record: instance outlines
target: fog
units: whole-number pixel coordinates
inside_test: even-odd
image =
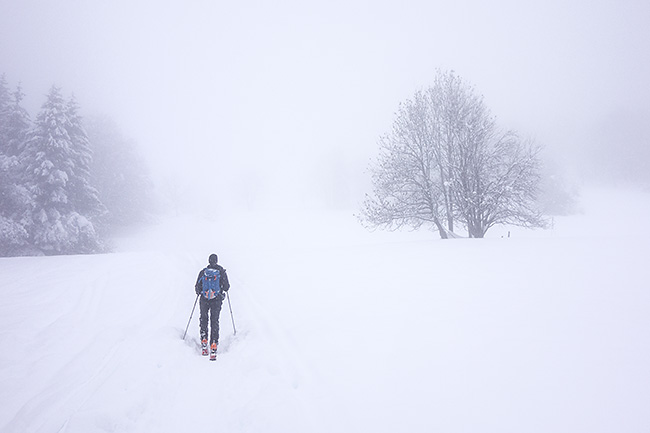
[[[156,179],[163,188],[176,188],[181,196],[192,199],[210,191],[218,191],[226,203],[244,206],[354,206],[367,186],[366,166],[377,150],[377,137],[390,130],[397,104],[432,82],[436,68],[453,69],[481,93],[501,124],[535,140],[578,181],[628,182],[649,185],[650,91],[650,3],[642,1],[552,1],[532,3],[513,1],[386,1],[268,2],[162,1],[0,0],[0,68],[12,88],[20,81],[26,94],[25,105],[34,117],[52,83],[62,87],[64,94],[75,94],[84,115],[107,114],[138,144]]]

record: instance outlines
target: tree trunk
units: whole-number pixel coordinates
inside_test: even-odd
[[[485,234],[486,230],[484,230],[480,224],[479,224],[468,222],[468,229],[469,237],[472,238],[483,238]]]
[[[448,239],[448,235],[446,231],[438,219],[437,218],[433,221],[436,226],[440,235],[441,239]]]
[[[448,218],[448,230],[451,232],[455,231],[454,230],[454,220],[452,210],[450,205],[447,210]]]

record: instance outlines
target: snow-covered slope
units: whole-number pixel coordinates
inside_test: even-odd
[[[183,218],[168,221],[136,237],[120,241],[117,253],[95,256],[0,259],[0,432],[360,432],[650,432],[650,348],[650,274],[647,250],[650,232],[637,220],[650,211],[650,199],[645,195],[602,191],[586,197],[583,215],[556,219],[553,230],[535,232],[494,230],[488,239],[439,241],[430,233],[368,233],[347,213],[241,215],[211,221]],[[193,282],[212,251],[217,253],[232,282],[231,299],[237,330],[236,337],[227,308],[222,311],[220,355],[214,364],[197,354],[197,312],[193,318],[186,342],[181,340],[194,301]]]

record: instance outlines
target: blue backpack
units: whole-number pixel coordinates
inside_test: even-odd
[[[204,270],[202,282],[202,296],[209,300],[216,298],[219,294],[221,290],[220,279],[221,279],[220,270],[207,267]]]

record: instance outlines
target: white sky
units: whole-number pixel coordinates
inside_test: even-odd
[[[142,146],[156,174],[172,173],[193,189],[204,189],[213,182],[231,189],[237,184],[274,195],[280,191],[309,194],[312,189],[327,190],[314,179],[325,179],[339,185],[347,170],[362,171],[375,153],[377,138],[390,129],[398,103],[432,82],[436,68],[452,69],[475,86],[504,127],[513,128],[555,151],[567,152],[569,162],[598,151],[606,158],[612,148],[636,161],[650,158],[647,120],[650,115],[650,2],[644,1],[445,1],[229,1],[194,0],[176,1],[0,0],[0,68],[12,87],[21,80],[30,112],[34,116],[51,84],[62,86],[65,94],[74,92],[85,114],[107,113]],[[216,166],[207,155],[216,154],[221,160]],[[617,124],[625,124],[623,135]]]

